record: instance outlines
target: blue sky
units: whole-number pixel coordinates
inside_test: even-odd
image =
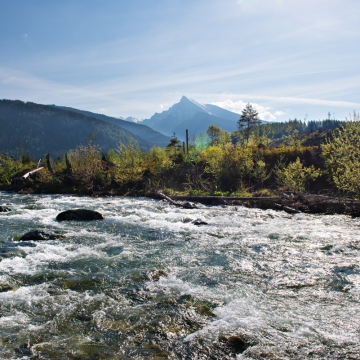
[[[100,0],[63,0],[59,1],[39,0],[2,0],[0,15],[0,98],[17,99],[45,104],[64,105],[114,116],[147,118],[168,108],[184,95],[202,103],[213,103],[237,112],[248,102],[252,102],[264,119],[281,121],[295,118],[324,119],[329,112],[338,119],[343,119],[354,111],[360,112],[360,28],[359,24],[360,0]]]

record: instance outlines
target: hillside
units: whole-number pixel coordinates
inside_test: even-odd
[[[327,139],[332,140],[333,138],[333,129],[327,130],[329,129],[319,129],[315,130],[306,131],[296,136],[295,139],[299,141],[299,145],[304,147],[313,146],[319,146],[326,143]],[[269,145],[269,147],[278,147],[286,145],[288,140],[285,136],[284,138],[276,139],[272,141]]]
[[[34,157],[41,157],[49,151],[53,157],[62,155],[67,151],[74,148],[80,144],[86,144],[89,140],[88,136],[91,134],[96,137],[96,142],[104,152],[118,147],[119,141],[126,144],[131,140],[137,141],[141,149],[148,150],[152,145],[127,130],[106,122],[71,111],[33,103],[27,103],[17,100],[0,100],[0,152],[17,157],[22,152],[27,152]]]
[[[52,105],[53,107],[82,114],[86,116],[95,118],[117,126],[121,128],[129,131],[140,138],[149,143],[153,146],[157,146],[164,147],[170,142],[170,138],[157,131],[154,130],[148,126],[143,124],[139,124],[130,120],[125,119],[125,120],[91,112],[77,109],[69,107],[65,107]],[[130,119],[135,119],[133,118],[127,118]]]

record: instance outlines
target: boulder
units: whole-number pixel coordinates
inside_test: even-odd
[[[83,209],[73,209],[71,210],[67,210],[58,214],[56,218],[57,221],[69,221],[73,220],[78,221],[82,221],[101,220],[105,218],[99,212],[91,210]]]
[[[0,212],[10,212],[13,210],[9,207],[5,206],[0,206]]]
[[[36,229],[30,231],[25,234],[19,239],[20,241],[35,240],[52,240],[64,238],[66,237],[63,235],[45,231],[45,230]]]
[[[184,208],[193,209],[198,207],[193,203],[188,201],[184,201],[179,204]]]
[[[192,224],[197,225],[195,226],[208,225],[208,223],[200,219],[197,219],[193,221],[192,220]]]

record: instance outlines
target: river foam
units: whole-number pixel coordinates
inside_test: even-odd
[[[360,358],[360,303],[360,245],[359,220],[344,216],[318,216],[303,214],[290,215],[282,212],[234,207],[213,207],[201,206],[197,209],[179,209],[162,201],[128,198],[92,198],[61,195],[22,195],[1,193],[0,204],[10,204],[14,211],[0,214],[2,232],[0,243],[0,347],[4,360],[37,355],[45,359],[66,358],[70,353],[82,358],[175,358],[252,359],[271,358],[287,359],[310,358],[319,359]],[[69,208],[86,208],[101,212],[106,220],[90,222],[56,222],[56,214]],[[58,231],[65,235],[64,239],[23,243],[21,247],[17,241],[22,234],[34,228]],[[191,221],[199,218],[207,222],[207,226],[195,226]],[[30,343],[32,355],[26,354],[25,343]]]

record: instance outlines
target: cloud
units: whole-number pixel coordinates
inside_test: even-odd
[[[219,102],[212,102],[212,104],[228,110],[236,113],[240,114],[245,107],[246,107],[247,103],[241,100],[234,102],[233,101],[228,99],[228,100],[223,101]],[[269,107],[265,107],[256,103],[251,103],[252,107],[258,112],[259,116],[260,119],[272,121],[277,119],[276,118],[275,114],[278,113],[278,115],[280,115],[284,113],[282,111],[278,111],[273,114],[269,111],[270,109]]]
[[[277,111],[273,114],[276,116],[281,116],[285,114],[285,112],[281,111]]]

